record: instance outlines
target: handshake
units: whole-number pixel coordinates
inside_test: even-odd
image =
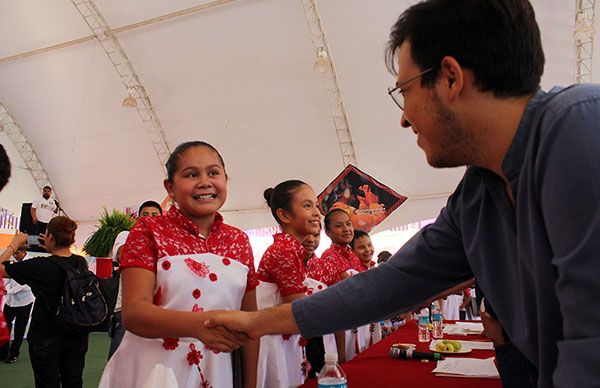
[[[293,317],[290,304],[283,304],[263,310],[255,311],[221,310],[207,311],[202,314],[203,320],[197,338],[205,344],[212,352],[230,352],[251,341],[258,339],[263,335],[276,334],[292,334],[299,333],[299,329]]]

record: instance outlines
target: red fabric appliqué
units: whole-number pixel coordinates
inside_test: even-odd
[[[194,289],[192,293],[192,296],[196,299],[200,298],[201,294],[201,291],[198,289]]]
[[[189,344],[190,350],[187,355],[187,360],[190,366],[195,364],[201,377],[201,388],[212,388],[212,385],[206,379],[201,370],[200,365],[200,361],[203,357],[200,351],[198,351],[193,343]]]
[[[210,273],[209,278],[211,281],[216,282],[218,279],[218,277],[216,273]]]
[[[171,265],[170,261],[166,260],[165,259],[162,263],[162,267],[165,271],[170,269]]]
[[[210,271],[208,265],[202,262],[198,262],[192,259],[192,258],[188,258],[184,260],[189,269],[193,272],[200,277],[204,278],[208,275]]]
[[[284,341],[288,341],[290,339],[291,335],[289,334],[286,334],[282,335],[282,337]]]
[[[200,351],[198,351],[193,343],[192,343],[188,346],[190,346],[190,352],[188,352],[187,357],[186,357],[189,364],[190,365],[198,365],[203,357],[203,356]]]
[[[163,342],[162,345],[164,349],[169,350],[173,350],[177,348],[178,347],[179,339],[180,338],[163,338]]]
[[[226,258],[223,258],[222,261],[222,263],[226,266],[230,265],[231,263],[230,259]]]
[[[298,342],[299,346],[305,347],[306,346],[308,342],[304,337],[300,336],[300,337]]]
[[[194,304],[194,306],[192,308],[192,312],[202,312],[204,311],[203,308],[199,307],[198,304]]]

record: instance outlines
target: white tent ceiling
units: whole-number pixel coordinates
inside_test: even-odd
[[[198,139],[212,143],[222,152],[230,178],[228,199],[222,211],[228,221],[245,229],[273,225],[261,195],[264,189],[291,177],[304,180],[320,192],[343,168],[328,96],[320,75],[312,70],[316,52],[299,0],[237,0],[218,7],[115,34],[150,97],[170,149],[184,141]],[[164,199],[163,171],[147,131],[135,109],[120,106],[127,91],[98,41],[91,39],[59,49],[32,51],[90,36],[90,29],[70,0],[0,0],[0,101],[10,111],[34,149],[68,215],[81,222],[96,220],[102,208],[135,207],[145,199]],[[463,169],[436,170],[428,166],[411,130],[399,128],[400,114],[385,92],[395,79],[384,69],[383,52],[391,25],[402,11],[416,1],[384,0],[323,0],[317,2],[340,86],[356,153],[358,167],[409,198],[380,228],[392,227],[435,216],[462,175]],[[573,36],[575,0],[536,0],[534,4],[542,32],[547,60],[543,86],[573,83],[575,70]],[[117,28],[210,2],[189,0],[98,0],[94,1],[110,27]],[[8,192],[26,203],[39,193],[32,180],[24,178],[23,171],[16,171]],[[24,165],[12,149],[11,156],[16,169]],[[9,148],[7,136],[0,132],[0,141]]]

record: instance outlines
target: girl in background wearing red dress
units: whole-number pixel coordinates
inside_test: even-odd
[[[360,260],[363,271],[375,267],[376,263],[372,260],[374,252],[374,248],[369,234],[361,230],[354,230],[354,237],[350,244],[351,247],[354,253]]]
[[[256,387],[258,341],[248,341],[245,335],[229,331],[223,327],[207,328],[204,323],[216,310],[256,310],[255,288],[258,283],[254,269],[252,252],[248,238],[242,231],[225,223],[218,211],[227,198],[227,175],[222,157],[215,148],[204,142],[196,141],[180,144],[167,161],[168,178],[164,182],[165,188],[178,207],[173,206],[165,216],[140,218],[130,233],[124,247],[121,261],[123,288],[122,318],[127,331],[120,346],[107,364],[99,387],[169,387],[237,387],[242,379],[244,387]],[[241,365],[237,368],[230,352],[241,346]],[[237,370],[243,370],[243,376],[235,375]]]
[[[364,271],[375,268],[376,263],[372,260],[374,252],[374,248],[369,234],[361,230],[354,230],[354,237],[350,245],[354,253],[360,260],[363,272]],[[361,345],[362,351],[382,339],[382,330],[380,322],[377,322],[362,326],[358,328],[361,334],[363,342]]]
[[[332,242],[330,247],[322,253],[321,260],[316,260],[315,264],[309,263],[309,272],[311,276],[329,286],[331,286],[363,270],[360,260],[356,256],[349,245],[352,241],[354,237],[354,228],[351,219],[344,209],[334,208],[327,213],[324,220],[325,232]],[[340,362],[344,362],[352,358],[361,351],[361,345],[362,341],[356,328],[348,332],[342,331],[335,333],[338,352],[338,357]]]
[[[307,289],[304,282],[306,277],[304,261],[308,253],[301,243],[309,236],[320,232],[321,215],[317,205],[317,196],[310,186],[299,180],[289,180],[279,184],[273,189],[268,189],[263,193],[273,215],[281,228],[281,233],[274,234],[274,243],[265,251],[257,271],[260,283],[257,289],[257,306],[261,309],[288,302],[304,297]],[[299,335],[285,336],[276,336],[266,336],[261,339],[258,379],[258,386],[272,388],[280,388],[296,387],[304,382],[309,368],[304,355],[304,341]]]

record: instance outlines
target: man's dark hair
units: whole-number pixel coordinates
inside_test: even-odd
[[[148,200],[141,204],[138,210],[138,217],[141,216],[142,209],[146,207],[152,207],[158,209],[161,215],[163,214],[163,212],[160,204],[155,201],[151,200]]]
[[[43,190],[47,189],[51,190],[51,186],[47,185],[43,187]]]
[[[498,97],[522,96],[534,93],[539,87],[545,60],[541,42],[540,33],[531,4],[526,0],[429,0],[416,4],[405,11],[393,27],[386,50],[386,59],[387,67],[392,73],[396,73],[395,65],[398,50],[405,40],[410,42],[412,60],[423,70],[430,68],[435,69],[423,76],[421,82],[422,86],[432,86],[439,74],[439,66],[444,56],[453,56],[460,65],[473,71],[477,87],[483,92],[491,92]]]
[[[11,175],[11,166],[9,158],[4,148],[0,143],[0,191],[7,184]]]

